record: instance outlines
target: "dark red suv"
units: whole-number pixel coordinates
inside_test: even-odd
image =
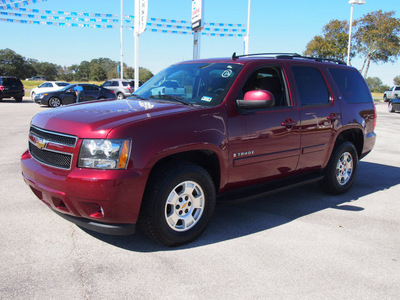
[[[371,151],[375,142],[376,111],[370,92],[363,78],[356,69],[337,61],[304,57],[296,54],[266,54],[220,59],[210,59],[182,62],[165,69],[144,84],[133,97],[124,100],[95,102],[79,104],[39,113],[32,120],[29,135],[29,149],[21,157],[23,177],[36,196],[58,214],[82,227],[109,234],[132,234],[137,223],[153,239],[170,246],[174,246],[190,242],[201,234],[212,216],[216,201],[257,197],[284,187],[290,188],[299,184],[319,181],[322,188],[329,193],[338,194],[346,192],[354,182],[359,160]],[[176,82],[174,89],[162,88],[166,82]]]

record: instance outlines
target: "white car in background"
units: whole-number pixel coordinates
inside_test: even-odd
[[[56,81],[46,81],[35,88],[31,90],[30,96],[33,101],[35,97],[35,96],[40,93],[44,93],[47,92],[60,90],[62,88],[70,84],[68,82]]]

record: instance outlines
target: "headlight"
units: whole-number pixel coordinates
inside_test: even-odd
[[[131,144],[130,140],[116,139],[84,139],[80,151],[78,163],[78,167],[84,168],[107,169],[126,169],[129,157]]]
[[[49,94],[46,93],[42,93],[35,97],[36,98],[43,99],[44,97],[45,96]]]

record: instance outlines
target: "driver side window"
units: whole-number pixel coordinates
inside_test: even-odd
[[[274,95],[275,101],[274,107],[283,107],[290,106],[290,102],[288,100],[288,96],[286,92],[285,83],[283,79],[281,70],[275,67],[264,67],[255,71],[248,79],[242,89],[239,99],[243,99],[245,93],[250,91],[257,90],[266,90],[270,92]]]

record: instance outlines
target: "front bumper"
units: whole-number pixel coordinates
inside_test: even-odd
[[[37,161],[26,151],[21,158],[21,165],[23,178],[36,196],[54,211],[66,219],[80,226],[93,231],[115,235],[125,235],[134,233],[140,209],[145,183],[141,173],[133,170],[99,170],[75,168],[71,170],[62,170],[43,165]]]

